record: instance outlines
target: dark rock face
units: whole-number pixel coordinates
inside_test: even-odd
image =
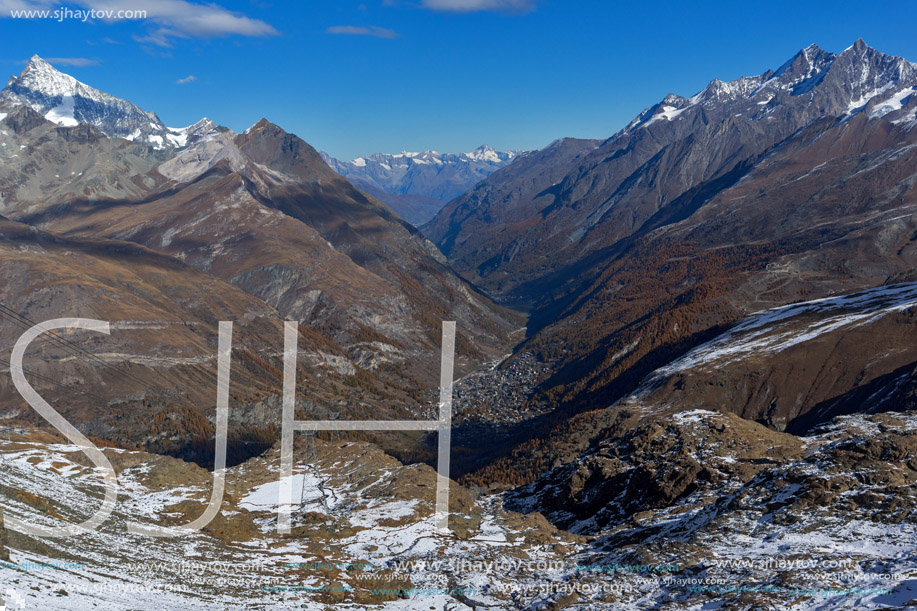
[[[524,511],[541,511],[555,523],[564,528],[593,533],[614,527],[637,515],[666,509],[694,495],[714,493],[724,480],[731,478],[748,481],[768,463],[764,460],[789,459],[800,455],[801,443],[792,436],[772,431],[729,414],[680,415],[671,411],[649,415],[624,408],[611,408],[618,413],[608,428],[602,428],[591,449],[575,460],[550,472],[532,484],[518,488],[508,495],[508,508]],[[724,461],[714,458],[723,455]]]
[[[506,507],[523,512],[541,511],[552,523],[581,534],[601,534],[597,548],[606,558],[642,546],[662,546],[654,552],[664,557],[672,551],[665,549],[666,542],[676,545],[687,543],[709,550],[735,547],[734,536],[745,536],[749,513],[759,516],[773,525],[769,536],[778,539],[811,523],[820,524],[820,535],[843,531],[849,523],[860,522],[891,528],[902,523],[911,528],[917,497],[912,488],[917,479],[917,433],[911,428],[916,412],[842,416],[813,430],[809,436],[801,438],[771,430],[728,413],[695,410],[679,413],[675,411],[635,412],[620,420],[630,428],[607,428],[591,449],[573,462],[548,472],[535,482],[506,493]]]
[[[18,106],[13,108],[4,120],[7,127],[17,134],[23,134],[41,125],[46,124],[46,120],[39,114],[27,106]]]
[[[2,512],[0,512],[0,560],[9,561],[9,552],[7,548],[7,535],[6,531],[4,527],[4,522]]]
[[[761,422],[772,428],[802,434],[837,415],[868,411],[902,410],[914,406],[911,381],[917,361],[917,284],[903,282],[836,298],[797,304],[759,313],[737,324],[733,329],[654,373],[627,401],[656,405],[691,405],[699,408],[732,412],[744,418]]]

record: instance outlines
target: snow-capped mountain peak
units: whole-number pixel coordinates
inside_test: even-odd
[[[47,62],[37,55],[32,55],[26,67],[18,77],[11,77],[11,82],[15,81],[21,86],[28,86],[31,90],[39,91],[48,96],[77,95],[80,89],[84,89],[86,94],[101,94],[101,93],[81,83],[71,76],[67,75],[56,70]],[[101,95],[96,95],[95,98],[101,98]]]
[[[345,163],[322,152],[323,159],[337,172],[351,179],[369,183],[386,192],[401,195],[421,195],[444,201],[454,197],[492,172],[513,160],[519,154],[514,151],[500,152],[487,145],[483,145],[471,152],[456,154],[440,153],[436,151],[414,152],[403,151],[396,154],[379,153],[368,156],[362,156]]]
[[[843,119],[865,110],[881,107],[881,112],[869,112],[871,117],[883,116],[902,109],[906,104],[917,81],[917,65],[899,57],[884,54],[868,46],[860,39],[839,54],[828,52],[813,44],[801,50],[775,71],[769,70],[759,75],[743,77],[730,81],[714,79],[702,90],[688,99],[671,93],[657,104],[643,111],[625,128],[624,134],[634,129],[671,124],[677,121],[689,123],[702,112],[706,121],[713,117],[725,118],[729,116],[754,121],[776,121],[790,113],[817,116],[831,114]],[[890,120],[905,120],[895,114]],[[782,109],[780,113],[773,114],[777,108]]]
[[[370,193],[408,221],[418,226],[430,220],[442,207],[444,203],[461,194],[497,170],[513,161],[520,154],[515,151],[500,152],[487,145],[483,145],[471,152],[452,154],[440,153],[436,151],[414,152],[403,151],[396,154],[376,154],[358,157],[348,162],[338,160],[323,152],[322,157],[331,168],[348,179],[356,186]]]
[[[206,131],[214,131],[217,127],[207,119],[186,128],[167,128],[154,112],[145,111],[128,101],[116,97],[84,84],[71,76],[60,72],[38,55],[34,55],[20,74],[10,78],[8,84],[0,93],[0,104],[7,108],[18,105],[27,105],[47,119],[62,126],[74,126],[82,123],[91,124],[110,137],[117,137],[148,144],[158,149],[183,147],[189,143],[190,133],[202,137]]]
[[[495,163],[499,163],[511,160],[516,156],[516,153],[512,151],[504,153],[500,153],[488,145],[482,145],[470,153],[465,153],[464,156],[477,161],[482,161]]]
[[[364,168],[376,165],[389,169],[397,167],[408,168],[414,165],[425,165],[432,164],[440,166],[463,162],[467,163],[471,161],[502,165],[509,162],[519,154],[515,151],[500,152],[488,145],[483,145],[472,151],[459,154],[445,154],[432,150],[420,152],[403,151],[395,154],[378,153],[368,156],[360,156],[348,162],[336,160],[325,153],[321,154],[331,166],[340,172],[338,165],[343,164],[356,168]]]

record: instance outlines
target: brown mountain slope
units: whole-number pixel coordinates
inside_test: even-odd
[[[696,411],[729,413],[731,421],[745,422],[745,430],[760,429],[758,423],[777,430],[803,434],[839,415],[914,409],[917,357],[914,318],[917,307],[917,283],[903,282],[827,299],[812,300],[759,312],[644,377],[635,391],[606,408],[584,412],[568,419],[512,449],[510,453],[465,479],[470,482],[516,484],[531,482],[546,471],[588,455],[597,444],[607,445],[623,438],[641,437],[630,433],[640,422],[664,422],[688,417]],[[645,449],[655,436],[655,432],[638,447]]]
[[[84,127],[60,128],[29,115],[31,111],[20,109],[4,121],[33,119],[12,135],[10,145],[24,152],[39,147],[63,151],[51,166],[46,159],[21,162],[19,172],[32,171],[38,181],[47,181],[50,174],[64,185],[43,199],[28,191],[11,191],[3,209],[12,218],[73,237],[99,237],[131,241],[172,256],[235,285],[275,306],[281,315],[295,318],[347,349],[348,369],[384,370],[393,383],[405,378],[420,388],[433,386],[438,381],[437,344],[442,320],[456,320],[460,329],[458,370],[462,372],[487,355],[505,351],[508,331],[517,323],[472,290],[443,263],[437,250],[409,225],[333,172],[307,143],[263,120],[241,135],[224,132],[197,144],[154,168],[137,163],[119,165],[114,171],[120,182],[116,188],[100,193],[85,186],[114,162],[109,159],[99,160],[86,152],[114,147],[123,155],[139,150],[96,134],[85,149],[61,145]],[[0,172],[10,184],[21,179],[5,167]],[[86,169],[62,174],[79,161]]]
[[[0,401],[6,418],[38,419],[13,387],[8,362],[12,345],[31,324],[66,316],[111,321],[112,333],[108,336],[90,332],[67,334],[74,344],[66,344],[46,336],[34,342],[25,363],[32,385],[61,413],[88,434],[124,443],[177,450],[190,444],[193,436],[211,434],[215,407],[216,327],[218,320],[235,320],[237,345],[269,346],[281,331],[276,310],[235,288],[174,260],[127,242],[63,239],[14,222],[0,220],[0,302],[3,306],[3,323],[0,332],[4,373],[0,377]],[[251,399],[271,383],[258,368],[235,361],[233,387],[236,397]],[[235,429],[252,416],[244,406],[232,418]]]
[[[558,400],[608,401],[709,334],[709,330],[731,322],[744,313],[809,298],[847,292],[880,284],[917,265],[917,246],[912,239],[917,228],[917,194],[914,189],[917,158],[917,130],[861,115],[839,125],[829,120],[813,124],[749,170],[743,181],[717,193],[684,221],[663,226],[623,249],[578,299],[567,304],[555,323],[547,325],[531,340],[545,360],[560,362],[559,372],[543,386]]]
[[[813,46],[803,50],[777,70],[727,83],[715,80],[691,99],[671,95],[636,118],[629,126],[583,156],[578,150],[548,157],[549,148],[535,154],[557,177],[550,181],[532,181],[521,159],[491,176],[466,195],[452,202],[424,229],[456,266],[478,285],[504,299],[540,305],[546,290],[560,296],[582,288],[578,281],[587,273],[604,266],[609,251],[625,240],[687,217],[706,199],[741,179],[762,157],[814,121],[857,113],[866,115],[879,114],[893,121],[908,116],[908,110],[901,107],[917,84],[917,67],[904,59],[885,55],[859,42],[837,56]]]
[[[86,332],[58,332],[58,337],[46,335],[32,344],[24,363],[29,381],[46,400],[85,434],[108,441],[181,456],[205,464],[212,460],[215,410],[217,323],[222,320],[234,321],[230,418],[230,460],[237,461],[272,445],[279,425],[282,375],[283,317],[275,308],[235,286],[166,255],[129,242],[95,239],[64,238],[12,221],[0,219],[0,417],[8,423],[40,421],[13,386],[8,364],[13,343],[32,325],[56,318],[73,317],[110,321],[111,335]],[[328,337],[301,326],[298,387],[300,417],[326,417],[333,410],[345,417],[416,418],[431,388],[404,376],[393,383],[352,365],[350,354]],[[388,439],[389,447],[401,448],[410,440]]]

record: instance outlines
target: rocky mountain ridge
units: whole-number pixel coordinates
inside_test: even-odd
[[[917,73],[912,62],[880,53],[861,41],[837,55],[810,46],[777,70],[729,83],[715,81],[693,98],[668,98],[604,142],[563,140],[516,160],[452,203],[424,229],[468,278],[500,300],[531,309],[527,338],[516,354],[531,354],[552,370],[540,377],[528,401],[533,406],[554,406],[556,414],[519,427],[517,439],[544,438],[574,412],[605,407],[634,391],[646,376],[721,333],[751,313],[796,302],[842,295],[908,279],[915,264],[914,168]],[[500,471],[515,478],[510,467]]]

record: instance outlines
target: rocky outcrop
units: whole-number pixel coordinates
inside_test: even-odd
[[[521,511],[540,511],[561,527],[575,531],[595,533],[625,522],[633,516],[666,509],[694,495],[713,494],[728,480],[747,482],[769,465],[802,456],[803,443],[793,436],[772,431],[733,415],[702,411],[656,413],[649,418],[645,412],[615,408],[622,417],[613,418],[611,427],[602,430],[593,447],[576,460],[557,469],[530,485],[517,488],[508,495],[508,508]]]
[[[9,552],[7,547],[8,543],[7,539],[7,533],[4,526],[4,521],[2,512],[0,512],[0,560],[9,561]]]

